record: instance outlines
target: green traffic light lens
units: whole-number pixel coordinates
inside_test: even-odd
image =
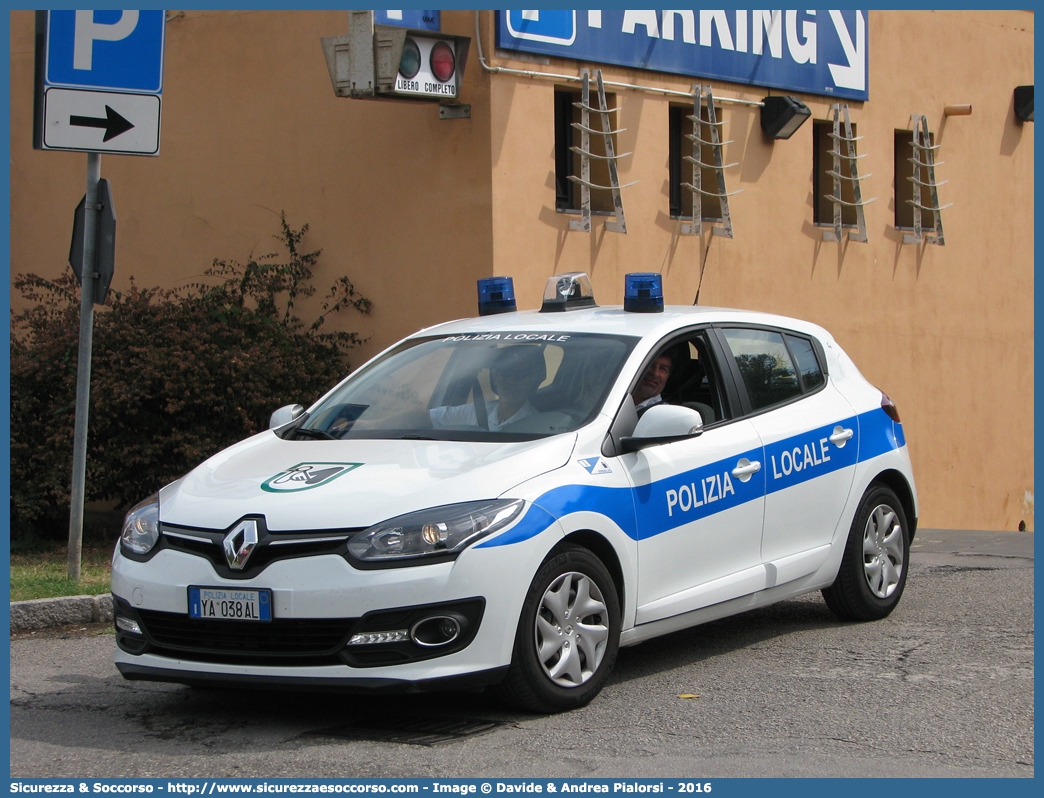
[[[404,44],[398,72],[406,79],[411,79],[415,77],[419,71],[421,66],[421,57],[419,48],[415,41],[410,38],[406,38]]]

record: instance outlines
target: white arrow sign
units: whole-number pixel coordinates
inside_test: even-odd
[[[48,88],[45,94],[43,144],[46,149],[57,149],[147,155],[155,155],[159,149],[160,117],[160,96],[153,94],[131,94]]]
[[[836,86],[862,91],[866,89],[865,50],[866,35],[864,18],[861,11],[856,11],[856,32],[854,44],[841,12],[831,9],[830,14],[846,57],[849,62],[847,66],[832,64],[828,64],[833,79]]]

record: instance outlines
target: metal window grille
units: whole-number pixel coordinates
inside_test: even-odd
[[[722,147],[732,141],[722,141],[720,129],[725,123],[717,121],[711,85],[707,86],[704,96],[702,84],[693,84],[693,113],[686,117],[693,122],[693,133],[684,137],[693,143],[693,156],[684,156],[683,160],[691,165],[691,183],[681,182],[682,187],[692,190],[693,223],[681,225],[681,233],[687,235],[702,235],[702,200],[703,196],[719,198],[722,220],[721,226],[712,226],[712,234],[730,238],[734,237],[728,198],[741,192],[727,193],[724,169],[738,165],[734,164],[724,165]],[[708,191],[703,187],[702,172],[704,168],[716,171],[717,192]],[[702,145],[710,146],[713,156],[713,165],[702,161]],[[707,108],[707,120],[703,120],[701,111],[705,97]]]
[[[842,241],[842,206],[855,208],[857,230],[849,232],[849,241],[867,243],[866,223],[864,207],[877,198],[872,198],[864,201],[862,197],[860,181],[873,175],[859,176],[857,162],[866,155],[857,155],[856,142],[863,137],[854,137],[847,104],[833,104],[831,108],[833,119],[833,128],[830,135],[834,147],[827,153],[833,157],[832,168],[825,173],[833,179],[833,193],[824,197],[833,204],[833,223],[831,228],[823,232],[823,241]],[[852,192],[852,202],[842,199],[842,181],[847,181]],[[844,132],[842,132],[842,113],[844,118]],[[846,152],[842,153],[842,141]]]
[[[937,182],[935,175],[935,166],[944,163],[935,161],[935,152],[939,149],[939,145],[932,146],[926,115],[913,115],[911,118],[913,131],[912,135],[913,157],[909,158],[914,173],[906,179],[912,181],[913,199],[906,201],[913,207],[914,225],[914,235],[905,234],[903,238],[904,243],[923,243],[945,245],[941,213],[942,208],[950,207],[951,203],[944,206],[939,205],[938,187],[949,181]],[[922,212],[932,212],[934,235],[924,235],[925,231],[922,221]],[[930,205],[922,204],[922,188],[928,190]],[[927,182],[921,179],[922,169],[926,170]]]
[[[627,230],[621,188],[635,185],[637,181],[620,186],[616,159],[632,155],[628,153],[616,155],[612,136],[624,130],[611,130],[609,115],[619,109],[608,109],[601,70],[596,70],[598,107],[592,106],[590,95],[590,75],[588,69],[583,69],[581,102],[572,104],[581,110],[581,123],[572,123],[572,127],[581,132],[581,144],[569,148],[580,156],[580,176],[569,175],[568,179],[580,184],[581,204],[581,219],[569,221],[569,229],[587,232],[592,231],[590,190],[603,190],[612,192],[614,207],[614,220],[606,221],[605,228],[610,231],[626,234]],[[610,183],[607,187],[591,183],[590,158],[606,159]],[[590,150],[590,138],[591,134],[604,136],[604,156],[593,154]],[[591,128],[590,114],[599,114],[601,121],[601,131]]]

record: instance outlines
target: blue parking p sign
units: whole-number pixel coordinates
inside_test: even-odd
[[[411,10],[374,10],[374,20],[375,24],[390,25],[420,30],[440,31],[440,10],[423,10],[413,9]]]
[[[45,84],[49,86],[149,93],[158,93],[162,91],[165,14],[164,10],[137,10],[95,11],[71,10],[67,11],[50,11],[47,30]]]
[[[507,26],[512,36],[522,40],[532,41],[569,46],[576,39],[576,10],[512,10],[504,12],[507,16]]]

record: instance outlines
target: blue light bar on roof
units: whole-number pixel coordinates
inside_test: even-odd
[[[630,273],[625,276],[624,310],[631,312],[664,312],[664,303],[662,287],[662,275],[658,273]]]
[[[512,277],[492,277],[478,280],[478,301],[479,315],[483,316],[515,311],[517,310]]]

